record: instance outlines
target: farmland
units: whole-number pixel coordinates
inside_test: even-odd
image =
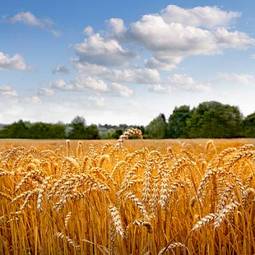
[[[213,254],[253,254],[255,250],[255,205],[254,201],[255,195],[255,141],[247,139],[211,140],[202,139],[188,140],[124,140],[109,141],[19,140],[0,140],[0,254],[7,254]]]

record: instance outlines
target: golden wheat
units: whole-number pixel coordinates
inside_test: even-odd
[[[0,254],[148,254],[253,254],[255,250],[255,182],[254,178],[255,168],[255,147],[251,141],[235,140],[200,140],[172,141],[168,140],[156,141],[137,140],[127,141],[129,137],[143,138],[139,129],[126,130],[117,142],[109,141],[47,141],[8,141],[0,143]]]

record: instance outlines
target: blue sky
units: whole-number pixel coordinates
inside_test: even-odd
[[[175,106],[186,104],[194,106],[203,101],[214,100],[239,106],[240,110],[246,115],[255,111],[254,97],[255,93],[255,45],[254,16],[255,4],[251,1],[128,1],[54,1],[10,0],[2,3],[0,11],[0,123],[8,123],[22,118],[31,121],[69,122],[77,115],[83,115],[89,123],[111,123],[146,124],[161,112],[168,117]]]

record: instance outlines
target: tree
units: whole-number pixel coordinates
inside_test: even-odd
[[[74,118],[69,126],[69,130],[67,136],[68,134],[68,138],[75,139],[86,139],[86,128],[85,130],[86,123],[84,118],[79,116],[78,116]]]
[[[32,123],[29,130],[29,138],[38,139],[61,139],[65,138],[65,125],[61,123],[54,124],[48,123],[38,122],[36,123]]]
[[[255,113],[248,115],[243,121],[242,127],[243,129],[243,135],[246,137],[255,137]]]
[[[183,105],[184,106],[176,107],[175,108],[173,112],[169,117],[168,121],[167,136],[170,138],[184,138],[188,137],[188,132],[187,125],[188,121],[191,117],[192,112],[191,114],[190,108],[189,106]]]
[[[49,136],[51,138],[57,139],[61,139],[65,138],[65,127],[66,125],[62,123],[58,122],[60,123],[52,124],[50,124],[49,129],[48,137]]]
[[[81,125],[86,126],[86,121],[84,117],[80,116],[76,116],[71,122],[71,125]]]
[[[39,122],[31,124],[31,126],[29,130],[29,137],[33,139],[43,139],[50,138],[48,134],[49,127],[50,126],[46,124],[41,122]]]
[[[111,135],[111,138],[116,139],[117,139],[123,134],[123,130],[121,129],[117,129],[113,131]]]
[[[166,120],[164,114],[160,114],[159,116],[152,120],[146,128],[146,132],[145,132],[149,138],[160,139],[164,138],[166,137],[166,133],[167,127]]]
[[[99,131],[96,125],[93,124],[85,128],[85,138],[88,139],[97,139],[101,138],[99,136]]]
[[[3,138],[29,138],[29,132],[30,122],[25,122],[22,120],[17,121],[19,122],[15,122],[9,125],[5,126],[1,133]]]
[[[234,106],[226,105],[222,104],[218,102],[210,101],[212,102],[205,102],[200,104],[197,108],[193,109],[191,118],[188,121],[189,136],[192,137],[216,138],[220,138],[239,137],[241,134],[241,128],[242,116],[238,108]]]

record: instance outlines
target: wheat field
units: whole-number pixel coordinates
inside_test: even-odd
[[[117,141],[18,141],[12,140],[0,141],[0,254],[154,254],[255,254],[255,182],[254,178],[255,164],[255,140],[126,140],[131,135],[142,136],[136,129],[127,132]]]

